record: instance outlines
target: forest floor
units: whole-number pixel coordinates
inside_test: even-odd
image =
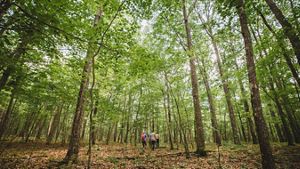
[[[170,151],[168,148],[159,148],[153,151],[148,148],[143,150],[140,145],[137,147],[121,144],[104,145],[100,144],[93,147],[92,160],[92,168],[99,168],[103,169],[110,168],[130,168],[134,169],[155,168],[167,168],[171,169],[176,168],[197,168],[201,169],[210,168],[219,168],[217,147],[213,145],[207,145],[208,155],[204,157],[197,158],[194,154],[190,159],[186,159],[182,149]],[[58,164],[64,157],[66,153],[67,147],[59,144],[46,145],[45,143],[40,142],[18,143],[16,142],[12,143],[0,142],[0,169],[10,168],[14,169],[21,168],[58,168]],[[228,145],[220,147],[220,163],[223,169],[244,168],[261,168],[259,148],[257,145],[245,145],[239,146]],[[273,144],[273,153],[275,157],[275,161],[278,168],[291,169],[300,169],[300,145],[290,147],[279,144]],[[79,162],[68,167],[62,166],[59,168],[86,168],[88,156],[87,155],[87,147],[83,147],[80,151]]]

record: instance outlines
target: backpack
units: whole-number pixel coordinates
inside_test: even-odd
[[[143,141],[144,140],[146,139],[146,134],[143,133],[141,137]]]
[[[156,141],[155,134],[152,133],[150,136],[151,141]]]

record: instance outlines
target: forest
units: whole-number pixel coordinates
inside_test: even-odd
[[[133,169],[172,168],[208,168],[225,169],[230,168],[295,169],[300,167],[300,1],[296,0],[0,0],[0,168],[129,168]]]

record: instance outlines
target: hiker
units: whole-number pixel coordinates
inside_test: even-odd
[[[141,135],[142,145],[144,149],[147,144],[146,141],[147,140],[147,136],[145,132],[143,131]]]
[[[154,150],[156,145],[156,139],[155,134],[153,131],[150,135],[151,146],[152,150]]]
[[[159,134],[157,134],[159,133],[155,134],[156,142],[156,148],[160,147],[159,146]]]

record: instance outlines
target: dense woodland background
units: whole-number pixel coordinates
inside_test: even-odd
[[[275,168],[272,152],[274,145],[299,147],[300,139],[300,1],[293,0],[146,0],[23,0],[0,0],[0,137],[3,151],[18,142],[43,142],[48,145],[57,143],[67,145],[63,163],[77,162],[80,145],[89,145],[89,168],[95,148],[94,144],[99,145],[120,143],[124,145],[140,146],[140,135],[142,131],[160,133],[162,148],[184,151],[186,157],[207,155],[206,145],[215,145],[227,148],[233,145],[259,145],[262,156],[262,165],[256,167]]]

